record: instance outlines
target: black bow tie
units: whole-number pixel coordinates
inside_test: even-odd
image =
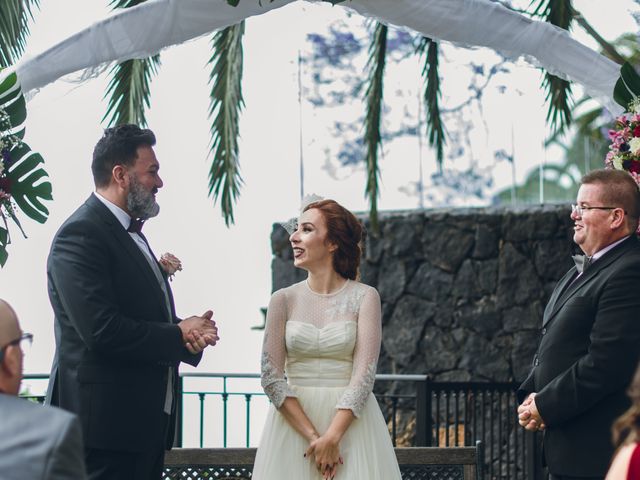
[[[587,269],[591,262],[592,257],[584,255],[575,255],[571,258],[573,258],[578,273],[582,273]]]
[[[136,233],[140,234],[145,220],[139,219],[135,219],[131,218],[130,224],[127,230],[128,232],[132,233]]]

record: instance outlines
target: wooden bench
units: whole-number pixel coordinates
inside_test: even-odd
[[[479,441],[475,447],[416,447],[395,449],[403,479],[458,480],[481,480],[483,450]],[[193,480],[219,478],[250,479],[256,452],[256,448],[181,448],[166,453],[164,479],[189,479]]]

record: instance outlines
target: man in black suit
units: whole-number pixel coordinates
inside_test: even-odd
[[[210,312],[182,320],[177,318],[169,283],[140,228],[144,221],[158,214],[159,208],[154,197],[163,183],[158,173],[159,163],[154,153],[155,135],[149,130],[143,130],[133,124],[107,129],[93,151],[92,171],[96,190],[65,222],[55,236],[48,259],[48,290],[55,317],[56,351],[48,395],[49,402],[79,415],[86,446],[85,457],[90,480],[160,479],[165,451],[173,442],[177,394],[177,367],[181,361],[196,366],[204,348],[217,342],[217,328]]]
[[[571,217],[574,221],[574,241],[586,255],[582,258],[576,256],[576,265],[558,283],[544,312],[540,343],[534,358],[532,370],[518,391],[521,404],[518,410],[520,424],[529,430],[544,430],[543,450],[546,464],[553,480],[604,478],[613,451],[610,429],[614,419],[625,411],[630,403],[624,392],[631,380],[640,352],[640,243],[636,234],[640,215],[640,191],[629,173],[618,170],[596,170],[583,177]]]

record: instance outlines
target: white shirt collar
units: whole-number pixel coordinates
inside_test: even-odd
[[[591,262],[593,262],[597,260],[609,251],[630,237],[630,235],[629,235],[605,247],[599,251],[594,254],[591,258]]]
[[[113,214],[121,224],[126,231],[128,229],[131,221],[131,216],[122,209],[109,200],[107,199],[97,192],[94,192],[94,194],[98,200],[100,200]]]

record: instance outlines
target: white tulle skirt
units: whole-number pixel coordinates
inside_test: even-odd
[[[338,468],[335,480],[400,480],[401,476],[386,424],[376,400],[371,393],[359,418],[353,421],[340,443],[340,451],[344,461]],[[272,405],[269,411],[256,457],[252,479],[257,480],[321,480],[322,476],[317,470],[312,459],[303,457],[309,443],[292,428],[284,418]],[[320,433],[326,431],[335,413],[335,407],[345,388],[341,387],[326,387],[292,386],[304,411]]]

